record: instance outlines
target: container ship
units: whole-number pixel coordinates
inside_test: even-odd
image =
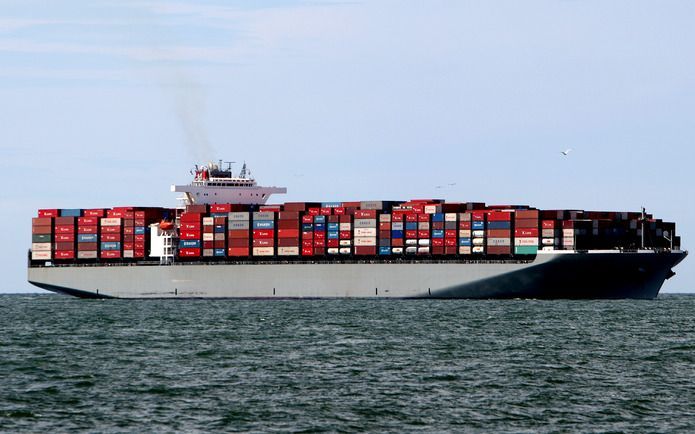
[[[477,202],[450,202],[435,200],[267,203],[272,195],[286,193],[286,188],[259,186],[245,165],[237,175],[221,162],[195,167],[191,184],[171,186],[171,191],[182,193],[180,205],[172,208],[130,206],[93,209],[40,209],[32,222],[32,241],[28,256],[28,282],[46,290],[86,298],[421,298],[654,299],[667,278],[674,276],[673,268],[687,256],[676,233],[675,223],[662,221],[643,211],[633,212],[567,210],[543,210],[523,205],[489,205]]]

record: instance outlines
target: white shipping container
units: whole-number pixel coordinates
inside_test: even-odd
[[[573,247],[574,245],[574,239],[572,238],[563,238],[563,240],[562,245],[568,247]]]
[[[471,221],[472,217],[472,214],[468,212],[464,213],[458,213],[459,221]]]
[[[392,230],[403,230],[404,228],[404,223],[402,222],[392,222],[391,227]]]
[[[278,247],[278,255],[283,256],[298,256],[299,254],[299,247]],[[331,248],[330,250],[329,248],[329,254],[330,252]]]
[[[354,232],[354,236],[357,237],[376,237],[377,235],[377,229],[375,228],[355,228]]]
[[[418,225],[418,230],[430,230],[430,223],[428,222],[419,222]]]
[[[446,213],[445,216],[445,221],[448,222],[456,222],[457,220],[457,214],[455,213]]]
[[[541,236],[551,238],[555,236],[555,230],[553,229],[542,229],[541,232]]]
[[[214,241],[214,233],[203,233],[202,236],[203,241]]]
[[[473,238],[472,240],[472,244],[476,246],[481,246],[485,244],[485,240],[482,238]]]
[[[414,239],[406,239],[405,241],[405,245],[408,246],[412,246],[417,245],[418,240]]]
[[[355,237],[354,240],[354,245],[357,246],[376,246],[376,237]]]
[[[342,231],[350,231],[352,228],[352,224],[350,223],[340,223],[339,226],[339,230]]]
[[[441,211],[441,205],[426,205],[424,208],[424,212],[427,214],[431,214],[440,213]]]
[[[541,242],[543,246],[551,246],[555,244],[555,239],[553,238],[543,238]]]
[[[214,233],[214,240],[217,241],[224,241],[226,238],[224,233]]]
[[[333,255],[339,254],[339,248],[328,248],[327,251],[328,254]]]
[[[403,252],[403,248],[401,247],[396,247],[392,248],[392,253],[395,254],[402,254]]]
[[[515,238],[514,243],[515,246],[538,246],[538,238],[533,237],[517,237],[519,238]]]
[[[575,233],[573,229],[563,229],[562,232],[563,237],[571,238],[574,237]]]
[[[229,213],[228,214],[228,220],[231,221],[248,221],[249,219],[249,212],[231,212]]]
[[[485,231],[483,230],[476,230],[472,231],[472,236],[477,238],[481,238],[485,237]]]
[[[49,249],[49,251],[32,251],[32,260],[48,260],[52,259],[52,253]]]
[[[339,240],[339,245],[342,247],[347,246],[351,246],[352,244],[351,240],[347,239],[342,239],[344,240]]]
[[[134,251],[132,250],[124,250],[123,253],[123,258],[133,258],[134,256]]]
[[[77,258],[80,259],[95,259],[99,256],[97,256],[97,251],[78,251],[77,254]]]
[[[413,254],[417,253],[417,247],[409,246],[410,247],[406,247],[405,252],[407,254]]]
[[[33,243],[32,242],[31,247],[32,252],[35,251],[51,251],[51,249],[52,243]]]
[[[103,226],[120,226],[121,224],[121,218],[101,218],[100,221],[100,225]]]
[[[468,229],[464,229],[466,230],[459,230],[459,237],[462,238],[470,238],[472,233],[472,231]]]
[[[206,257],[213,257],[214,255],[214,250],[212,249],[203,249],[203,256]]]
[[[250,227],[250,223],[248,220],[242,221],[235,221],[229,220],[228,223],[227,228],[231,230],[248,230]]]
[[[471,247],[469,246],[460,246],[459,249],[459,254],[461,254],[466,255],[471,254]]]
[[[484,247],[480,246],[474,246],[472,249],[472,253],[484,253]]]
[[[554,247],[550,246],[545,246],[540,250],[545,251],[553,251],[555,250]]]
[[[418,245],[421,246],[429,246],[430,244],[430,240],[428,239],[419,239],[418,241]]]
[[[351,254],[351,248],[349,247],[341,247],[339,250],[340,254],[347,255]]]
[[[355,219],[354,222],[354,227],[357,228],[376,228],[377,226],[376,222],[377,223],[376,219]]]
[[[253,247],[252,252],[253,256],[273,256],[274,254],[274,248],[272,247]]]
[[[392,218],[391,219],[391,214],[380,214],[379,217],[379,221],[382,222],[391,222]]]
[[[418,247],[417,252],[420,254],[429,254],[430,252],[430,248],[428,247]]]
[[[203,217],[202,222],[202,224],[206,226],[210,226],[214,225],[214,218],[212,217]]]
[[[488,238],[487,241],[488,246],[511,246],[511,239],[509,238]]]

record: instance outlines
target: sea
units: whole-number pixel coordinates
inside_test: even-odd
[[[0,432],[493,432],[497,433],[592,432],[695,432],[695,296],[665,294],[652,301],[426,300],[85,300],[56,295],[0,295]]]

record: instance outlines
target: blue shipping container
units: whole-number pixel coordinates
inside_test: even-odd
[[[313,231],[313,224],[309,223],[303,223],[302,226],[302,231]]]
[[[201,241],[199,240],[180,240],[179,245],[180,248],[200,248],[201,246]]]
[[[408,230],[417,230],[418,228],[418,223],[416,222],[406,222],[405,225],[405,229]]]
[[[471,238],[459,238],[459,246],[470,246],[472,245],[471,240]]]
[[[60,216],[63,217],[81,217],[81,209],[61,209],[60,212]]]
[[[214,233],[225,233],[226,231],[226,229],[224,225],[215,225],[214,229]]]
[[[98,240],[97,234],[78,234],[77,239],[78,242],[97,242]]]
[[[475,230],[484,230],[485,228],[485,222],[481,221],[473,221],[472,224],[472,229]]]
[[[325,231],[325,223],[315,223],[314,226],[314,231]]]
[[[268,220],[264,220],[266,221],[260,220],[262,221],[253,221],[253,229],[274,229],[274,221]]]
[[[488,221],[488,229],[511,229],[511,222],[507,221]]]
[[[339,223],[332,222],[334,223],[329,222],[327,225],[327,228],[329,231],[334,230],[336,231],[339,230]]]
[[[134,227],[134,234],[139,235],[145,234],[145,227]]]
[[[444,214],[442,213],[436,213],[432,215],[432,222],[444,222]]]
[[[434,238],[444,238],[444,230],[432,230],[431,237]]]
[[[314,216],[314,223],[325,223],[326,219],[326,216],[322,215],[317,215],[319,216]]]
[[[387,246],[381,246],[383,247],[379,247],[379,255],[390,255],[391,253],[391,247]]]
[[[330,239],[339,239],[339,232],[337,231],[328,231],[327,234],[327,238]]]
[[[121,248],[121,243],[119,242],[102,242],[101,245],[101,250],[120,250]]]
[[[214,256],[218,257],[222,257],[226,256],[226,254],[225,249],[215,249],[214,252]]]
[[[404,232],[401,230],[392,230],[391,233],[392,238],[403,238]]]

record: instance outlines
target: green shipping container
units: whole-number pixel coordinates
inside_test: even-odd
[[[538,246],[516,246],[514,250],[514,253],[518,255],[526,255],[537,254],[538,250]]]
[[[47,243],[52,241],[52,235],[50,234],[33,234],[32,237],[32,243]]]

